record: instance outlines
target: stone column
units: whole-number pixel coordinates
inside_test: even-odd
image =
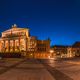
[[[25,51],[27,51],[27,42],[25,37],[24,41],[25,41],[24,47],[25,45]]]
[[[21,47],[20,42],[20,36],[19,39],[19,53],[20,51],[20,45]]]
[[[27,38],[25,36],[25,45],[24,43],[25,47],[25,51],[26,51],[24,56],[28,55],[27,54]]]
[[[4,53],[5,51],[5,41],[4,39],[3,47]]]
[[[13,52],[15,52],[15,40],[13,40]]]
[[[10,40],[8,40],[8,52],[10,52]]]

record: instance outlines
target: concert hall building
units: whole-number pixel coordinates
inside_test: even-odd
[[[27,56],[33,56],[34,53],[34,57],[48,57],[49,56],[50,44],[50,40],[49,39],[45,40],[38,40],[37,37],[33,36],[30,36],[29,28],[20,28],[15,24],[11,26],[13,27],[12,28],[1,33],[0,42],[0,52],[2,53],[6,53],[4,54],[9,53],[13,53],[17,52],[18,54],[18,52],[22,54],[24,53],[24,57],[25,56],[29,55]]]

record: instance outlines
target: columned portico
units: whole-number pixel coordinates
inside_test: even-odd
[[[29,29],[28,28],[24,29],[26,28],[17,28],[17,26],[18,25],[14,24],[11,29],[7,30],[3,32],[2,33],[2,37],[0,39],[0,45],[1,43],[0,48],[0,52],[16,52],[27,51],[27,40],[25,39],[29,38]]]
[[[1,51],[4,52],[14,52],[17,51],[15,52],[19,51],[18,52],[22,51],[26,51],[27,49],[27,42],[26,38],[22,38],[24,39],[15,39],[11,40],[13,39],[6,40],[2,40],[1,45]]]
[[[2,35],[0,39],[0,53],[3,53],[1,52],[9,54],[8,53],[16,54],[14,53],[18,53],[17,54],[21,53],[21,55],[26,56],[26,55],[29,56],[34,56],[35,51],[37,53],[39,50],[42,54],[42,52],[48,52],[48,51],[50,47],[50,41],[48,40],[37,40],[37,37],[33,36],[30,36],[29,33],[29,29],[27,28],[18,28],[16,24],[14,24],[11,29],[7,30],[3,32],[2,31]]]

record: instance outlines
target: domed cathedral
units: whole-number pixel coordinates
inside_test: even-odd
[[[2,32],[0,40],[0,52],[3,53],[15,53],[16,52],[21,53],[25,56],[29,55],[32,56],[34,55],[31,53],[35,53],[40,52],[38,53],[43,52],[48,52],[48,51],[50,47],[50,41],[49,40],[45,41],[41,41],[37,40],[38,39],[34,36],[30,36],[29,28],[19,28],[15,23],[13,26],[12,24],[12,28],[3,32]]]

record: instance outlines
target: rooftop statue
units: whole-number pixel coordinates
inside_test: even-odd
[[[13,27],[11,28],[17,28],[17,25],[15,24],[11,26]]]

